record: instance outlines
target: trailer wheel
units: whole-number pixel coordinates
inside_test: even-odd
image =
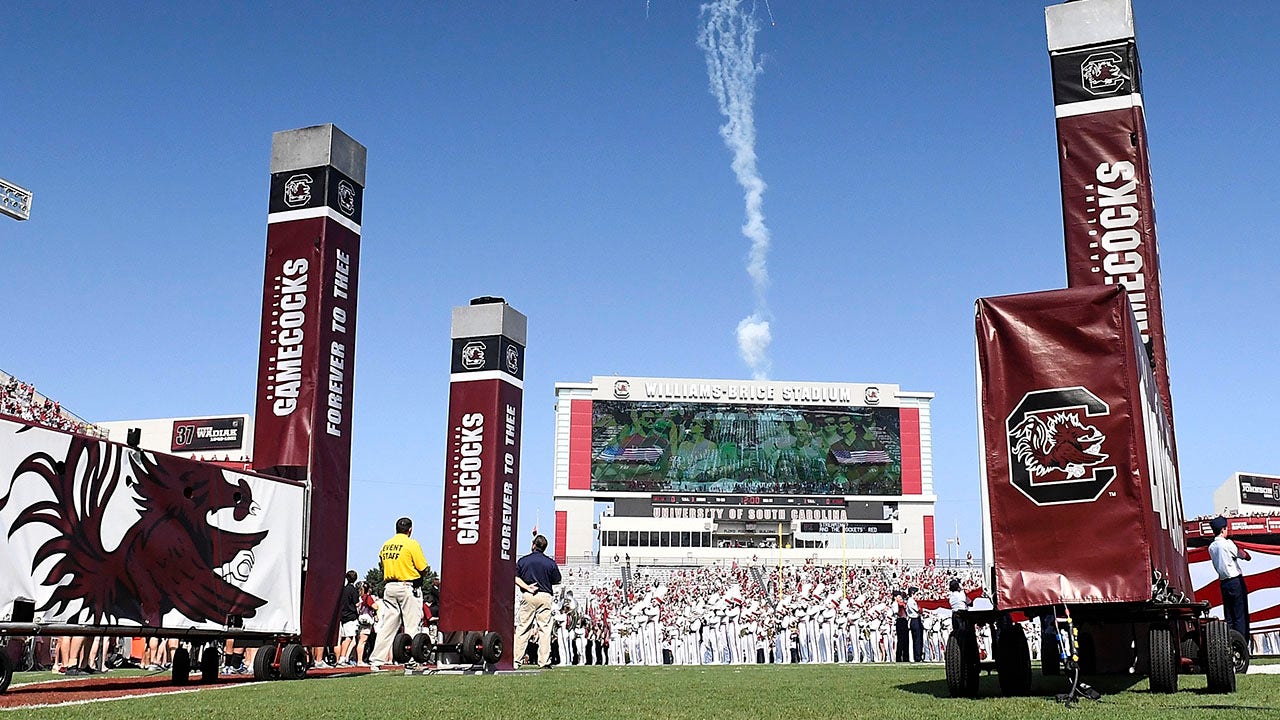
[[[1235,630],[1230,630],[1233,658],[1233,663],[1236,675],[1246,674],[1250,664],[1250,651],[1248,643],[1244,636]]]
[[[1181,642],[1180,649],[1181,658],[1185,658],[1191,661],[1191,666],[1190,673],[1195,674],[1204,673],[1205,661],[1203,654],[1203,649],[1197,638],[1193,637],[1184,637]]]
[[[0,653],[0,693],[5,692],[9,686],[11,682],[13,674],[13,665],[8,653]]]
[[[976,641],[971,634],[951,632],[944,653],[944,664],[948,689],[952,697],[977,697],[978,669]]]
[[[184,647],[179,647],[173,652],[171,672],[171,681],[173,685],[184,685],[188,684],[190,679],[191,663],[189,651]]]
[[[480,632],[468,631],[463,634],[459,649],[459,653],[464,663],[469,663],[473,664],[481,661],[482,647],[482,636]]]
[[[406,633],[398,633],[393,637],[392,648],[392,658],[396,664],[404,664],[412,659],[412,651],[413,637]]]
[[[1174,635],[1172,629],[1166,626],[1152,626],[1149,631],[1150,658],[1149,685],[1151,693],[1176,693],[1178,688],[1179,651],[1175,650]]]
[[[1210,693],[1234,693],[1236,689],[1236,679],[1231,640],[1229,630],[1224,621],[1211,619],[1204,627],[1208,688]]]
[[[995,658],[999,683],[1003,696],[1017,696],[1029,694],[1032,683],[1032,674],[1029,648],[1025,635],[1019,626],[1011,625],[1003,628],[1000,633]]]
[[[503,644],[501,636],[495,632],[487,632],[482,637],[482,658],[486,663],[495,664],[500,661],[503,651]]]
[[[306,678],[309,660],[306,648],[300,644],[292,643],[284,646],[280,658],[280,677],[289,680]]]
[[[280,674],[274,663],[277,650],[276,644],[267,644],[258,648],[253,660],[253,676],[256,681],[266,681],[279,679]]]
[[[435,647],[431,640],[430,636],[425,633],[419,633],[413,636],[411,651],[412,658],[417,662],[427,664],[435,663]]]
[[[215,683],[218,681],[221,661],[221,655],[217,647],[212,645],[204,648],[202,652],[200,662],[201,678],[201,682],[207,684]]]

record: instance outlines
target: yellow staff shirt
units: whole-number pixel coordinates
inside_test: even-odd
[[[406,535],[398,533],[382,545],[379,555],[385,581],[410,581],[418,579],[427,566],[424,554],[419,543]]]

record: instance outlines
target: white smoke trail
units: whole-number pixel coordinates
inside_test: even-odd
[[[733,155],[732,168],[739,183],[744,189],[746,217],[742,232],[751,242],[747,271],[752,281],[755,298],[755,311],[737,325],[737,337],[740,355],[751,369],[755,379],[767,379],[771,364],[768,354],[771,337],[766,292],[769,280],[766,259],[770,244],[770,234],[765,222],[762,208],[765,185],[757,170],[753,111],[755,80],[763,69],[755,59],[754,41],[759,25],[753,13],[743,11],[741,0],[719,0],[700,6],[700,16],[705,22],[698,35],[698,45],[705,53],[711,91],[727,121],[720,128],[720,134]]]

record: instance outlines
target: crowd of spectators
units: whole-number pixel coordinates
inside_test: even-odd
[[[1193,522],[1207,522],[1218,516],[1230,518],[1265,517],[1280,515],[1280,509],[1273,511],[1262,511],[1242,512],[1237,509],[1224,507],[1221,513],[1202,515],[1187,519]]]
[[[12,376],[0,372],[0,415],[8,415],[41,426],[57,430],[105,437],[105,433],[98,428],[77,418],[63,409],[59,403],[48,398],[41,394],[30,384],[23,382]]]
[[[889,662],[899,656],[895,624],[900,612],[893,593],[915,587],[924,631],[923,647],[908,656],[940,662],[950,628],[950,610],[946,599],[950,582],[957,579],[968,597],[981,598],[980,573],[974,569],[907,565],[889,559],[847,567],[812,563],[790,567],[730,564],[689,568],[639,568],[631,575],[594,568],[568,568],[557,602],[553,658],[564,664],[711,664]],[[1033,654],[1039,650],[1038,627],[1028,622],[1026,629]]]

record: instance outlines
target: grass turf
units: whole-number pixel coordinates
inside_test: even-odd
[[[470,720],[481,718],[731,718],[735,720],[758,718],[873,718],[883,720],[898,718],[1061,718],[1066,713],[1079,718],[1167,720],[1171,718],[1280,718],[1280,675],[1251,675],[1238,678],[1239,691],[1231,695],[1206,695],[1204,676],[1182,676],[1178,694],[1152,695],[1144,678],[1101,678],[1094,685],[1105,693],[1102,702],[1083,701],[1070,711],[1052,701],[1052,694],[1066,690],[1064,679],[1036,677],[1035,697],[999,698],[995,675],[983,675],[980,700],[949,698],[941,666],[820,666],[603,667],[559,668],[536,675],[494,676],[406,676],[393,674],[283,681],[195,693],[55,708],[17,710],[15,715],[38,720],[102,718],[128,720],[177,717],[247,720],[308,720],[314,718],[456,718]]]

